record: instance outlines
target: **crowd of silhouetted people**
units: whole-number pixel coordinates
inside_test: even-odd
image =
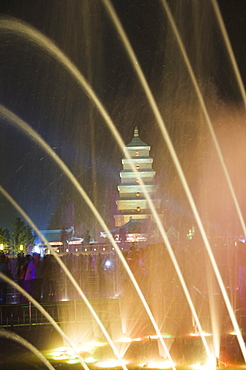
[[[98,253],[91,251],[79,254],[65,253],[57,256],[65,266],[65,271],[52,253],[41,258],[37,252],[30,255],[19,254],[17,258],[8,258],[4,253],[0,253],[0,272],[17,282],[23,290],[23,294],[19,294],[19,303],[25,303],[29,301],[29,297],[25,293],[30,294],[37,302],[46,303],[55,301],[79,299],[79,289],[90,298],[112,298],[118,296],[128,296],[134,294],[134,288],[126,267],[131,271],[145,297],[164,297],[183,294],[181,286],[169,254],[164,244],[151,244],[139,249],[133,242],[128,251],[123,251],[123,261],[115,251]],[[185,281],[194,292],[202,292],[204,288],[203,269],[200,268],[203,255],[199,255],[199,250],[191,253],[183,248],[175,252],[179,265]],[[235,269],[235,278],[238,284],[238,294],[244,299],[246,295],[246,273],[242,273],[243,266]],[[4,279],[0,278],[0,304],[5,304],[7,300],[8,285]],[[73,277],[77,284],[76,288],[69,277]]]
[[[19,294],[20,298],[20,303],[24,303],[28,301],[28,297],[24,292],[33,297],[36,301],[44,303],[66,299],[76,299],[79,295],[78,290],[73,284],[67,274],[52,254],[48,254],[41,258],[39,253],[26,254],[20,253],[15,260],[13,270],[13,258],[11,265],[7,256],[3,252],[0,256],[0,271],[15,280],[23,290],[23,294]],[[83,292],[90,297],[101,298],[107,298],[127,293],[132,285],[130,282],[129,274],[115,252],[103,253],[94,253],[77,254],[68,253],[58,257],[64,264],[67,270],[73,277]],[[166,279],[167,267],[167,261],[160,249],[156,246],[148,246],[144,248],[137,249],[133,243],[128,252],[122,252],[126,262],[140,286],[146,293],[153,293],[157,294],[163,287]],[[1,303],[5,305],[8,285],[3,279],[0,279],[0,295]],[[150,291],[146,292],[147,287]]]
[[[33,255],[19,255],[17,260],[16,277],[21,288],[39,302],[49,302],[57,300],[62,300],[66,298],[71,299],[75,298],[79,294],[65,271],[52,254],[48,254],[41,259],[39,253],[33,253]],[[76,281],[79,287],[88,295],[96,294],[98,297],[103,295],[107,296],[111,295],[110,288],[107,287],[106,280],[111,280],[116,268],[116,259],[114,255],[110,254],[84,254],[76,255],[69,253],[59,257],[64,264],[66,269]],[[21,303],[29,299],[24,293],[21,297]]]
[[[53,255],[47,255],[42,259],[38,253],[33,253],[32,255],[28,255],[24,256],[23,254],[19,255],[17,261],[17,276],[18,282],[25,292],[32,296],[36,301],[40,302],[42,300],[47,302],[55,298],[56,290],[56,283],[59,277],[59,266]],[[23,294],[21,297],[21,302],[25,302],[29,298]]]
[[[5,254],[4,253],[0,253],[0,272],[10,278],[11,276],[11,271],[10,267],[9,260]],[[0,279],[0,300],[1,304],[5,304],[6,303],[7,291],[7,284],[5,280],[1,278]]]
[[[115,251],[100,253],[90,251],[86,253],[66,253],[56,256],[64,263],[66,272],[53,254],[48,254],[41,258],[37,252],[30,255],[19,254],[17,259],[12,259],[12,265],[10,270],[8,258],[2,253],[0,257],[0,271],[11,277],[17,282],[22,289],[37,301],[42,303],[79,298],[79,288],[90,298],[108,298],[127,295],[135,291],[126,267],[128,266],[145,296],[150,297],[176,295],[182,290],[168,252],[163,244],[152,244],[139,249],[133,242],[128,251],[123,251],[125,266]],[[179,251],[178,257],[181,268],[187,283],[192,276],[192,284],[201,290],[200,285],[203,280],[198,276],[195,282],[193,272],[196,268],[197,255],[188,255],[186,251]],[[0,278],[0,297],[2,304],[6,303],[7,284]],[[29,300],[27,294],[19,294],[21,304]],[[73,277],[77,284],[77,288],[72,284],[69,274]],[[197,271],[202,275],[202,270]],[[13,269],[13,262],[16,267]]]

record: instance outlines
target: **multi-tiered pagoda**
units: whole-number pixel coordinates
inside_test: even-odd
[[[125,151],[127,151],[130,157],[130,159],[126,157],[122,159],[123,169],[120,173],[121,181],[118,187],[119,194],[119,198],[117,201],[117,213],[114,215],[116,228],[122,228],[130,223],[135,224],[135,229],[140,222],[146,220],[153,220],[152,214],[140,183],[140,177],[143,182],[146,190],[150,196],[157,212],[160,213],[160,199],[156,199],[157,187],[155,183],[155,172],[152,167],[153,160],[150,156],[150,146],[144,143],[139,137],[138,129],[136,127],[134,131],[134,136],[131,142],[126,146]],[[135,171],[133,170],[132,165],[134,165]]]

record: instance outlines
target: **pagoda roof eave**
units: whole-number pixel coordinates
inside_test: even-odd
[[[132,219],[125,224],[110,231],[111,234],[117,234],[121,231],[119,230],[126,230],[127,233],[139,234],[147,234],[152,228],[157,226],[155,222],[152,221],[148,218],[149,219],[143,218],[139,219]],[[141,227],[142,224],[142,229]]]
[[[129,143],[127,146],[126,144],[125,151],[130,149],[133,150],[147,149],[150,150],[151,148],[150,146],[142,142],[143,143],[131,143],[133,142]]]

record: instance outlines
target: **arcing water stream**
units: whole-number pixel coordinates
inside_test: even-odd
[[[7,30],[15,30],[16,33],[20,34],[28,39],[32,39],[36,43],[50,53],[50,55],[58,60],[72,75],[96,105],[97,108],[103,117],[121,150],[124,152],[125,146],[113,122],[102,104],[95,94],[91,87],[82,75],[69,59],[57,48],[52,41],[36,30],[29,26],[14,20],[0,20],[0,28]],[[190,296],[175,256],[173,252],[165,231],[149,195],[145,188],[144,183],[140,177],[140,184],[150,207],[161,233],[163,239],[173,262],[179,278],[197,325],[201,334],[201,337],[209,357],[211,357],[210,351],[203,333],[200,323]],[[167,349],[153,316],[149,309],[144,297],[139,289],[138,285],[123,256],[117,246],[103,220],[100,221],[103,230],[107,230],[107,234],[111,242],[115,247],[118,254],[137,291],[144,306],[149,315],[164,349],[168,357],[169,355]],[[21,122],[20,126],[26,130],[32,137],[36,137],[38,142],[41,143],[42,139],[39,137],[28,127],[16,117],[13,116],[11,112],[7,112],[5,108],[2,107],[3,113],[5,110],[5,115],[14,118],[13,122]],[[58,159],[56,154],[52,150],[52,153],[46,144],[42,143],[42,147],[52,155],[53,159],[59,162],[59,164],[63,171],[71,180],[71,173],[62,162]],[[155,110],[155,114],[157,118],[157,122],[163,122],[146,81],[145,83],[145,90],[148,91],[148,96],[150,100],[151,107]],[[84,199],[86,199],[87,204],[94,208],[94,207],[84,191],[79,190]],[[75,185],[78,190],[80,185],[74,177],[72,181]],[[131,167],[137,176],[137,171],[132,162]],[[131,158],[126,150],[126,157],[131,161]],[[98,212],[93,211],[98,220]],[[173,155],[177,158],[173,149],[171,149],[173,151]],[[162,124],[162,129],[165,131],[163,123]],[[146,80],[142,76],[142,81]],[[169,144],[169,150],[170,150],[171,142]],[[138,67],[138,71],[142,71]]]
[[[18,205],[8,193],[0,186],[0,190],[4,195],[22,215],[44,242],[47,246],[56,260],[70,280],[89,309],[94,318],[98,324],[109,343],[116,357],[121,361],[121,359],[119,354],[110,336],[104,327],[95,311],[70,272],[53,249],[46,239],[41,233],[37,227],[32,221]],[[31,296],[9,279],[3,276],[3,278],[17,289],[31,301],[42,313],[51,323],[54,327],[63,337],[69,344],[76,354],[76,347],[71,342],[69,338],[64,334],[60,328],[53,319],[43,308],[39,303],[34,300]],[[82,366],[87,370],[89,370],[87,366],[79,355]],[[127,370],[125,366],[126,365],[122,364],[123,369]]]
[[[32,38],[34,42],[35,42],[46,50],[61,63],[63,64],[94,102],[99,110],[122,151],[124,153],[125,146],[114,124],[103,106],[85,79],[77,69],[71,62],[52,42],[39,32],[32,28],[14,20],[0,20],[0,27],[7,29],[12,29],[28,38]],[[160,341],[168,357],[170,356],[162,337],[158,327],[142,293],[141,292],[137,283],[122,254],[104,222],[101,218],[91,201],[81,187],[70,171],[58,157],[54,151],[44,142],[40,136],[31,129],[28,125],[6,109],[5,107],[1,107],[1,110],[4,116],[9,118],[11,122],[15,123],[30,136],[56,161],[63,171],[70,179],[79,191],[82,196],[86,201],[99,221],[103,229],[107,234],[111,242],[114,246],[123,264],[135,287],[157,333]],[[168,247],[169,253],[171,257],[190,306],[202,339],[209,358],[211,356],[210,352],[197,315],[181,272],[167,236],[158,216],[152,201],[148,193],[145,189],[144,184],[140,178],[140,185],[142,186],[143,192],[150,206],[151,211],[155,215],[155,219],[160,230],[164,241]],[[130,165],[132,169],[137,175],[137,170],[133,164]],[[130,161],[131,159],[126,150],[126,156]]]
[[[40,304],[31,296],[23,289],[17,284],[6,276],[5,274],[1,273],[0,272],[0,277],[7,283],[11,285],[27,298],[29,301],[33,303],[36,308],[43,314],[52,325],[55,329],[62,337],[67,344],[72,348],[78,357],[81,364],[85,370],[89,370],[88,366],[86,364],[81,357],[77,351],[76,347],[74,345],[71,341],[61,329],[54,320]],[[45,359],[45,363],[47,366],[47,362],[50,366],[49,369],[55,369],[50,364],[37,349],[34,351],[35,346],[34,348],[32,345],[28,345],[26,341],[22,338],[23,340],[23,345],[32,350],[35,354],[39,356],[40,359]],[[10,338],[15,339],[15,335],[10,333],[8,337],[7,335],[5,336]]]
[[[9,331],[2,329],[0,329],[0,337],[3,337],[19,343],[28,349],[35,355],[45,364],[47,368],[51,370],[55,370],[55,369],[46,358],[47,357],[43,356],[41,352],[37,350],[35,346],[34,346],[23,338],[18,335],[15,333],[10,333]],[[5,275],[1,274],[2,278],[7,282],[11,283],[8,278],[5,277]],[[16,286],[17,290],[19,287],[20,286]],[[24,294],[26,293],[24,292],[23,292]]]
[[[238,85],[242,98],[245,108],[246,106],[246,97],[245,90],[241,76],[232,48],[230,42],[221,14],[217,3],[215,0],[211,0],[212,5],[213,5],[216,16],[218,20],[219,25],[224,38],[225,44],[227,48],[231,63],[232,63],[232,67],[235,73],[236,78]]]
[[[133,67],[135,70],[140,81],[160,129],[164,139],[167,145],[178,173],[195,217],[202,236],[217,279],[231,319],[238,338],[239,343],[246,363],[246,350],[244,342],[236,319],[222,279],[214,257],[204,228],[194,200],[183,171],[163,120],[151,91],[143,73],[140,65],[121,25],[118,18],[111,5],[109,0],[103,0],[103,1],[118,32],[128,54]],[[244,234],[246,236],[246,228],[235,194],[218,142],[213,129],[211,121],[209,116],[200,90],[181,39],[166,1],[163,0],[163,4],[176,37],[183,56],[193,84],[195,88],[203,113],[205,117],[222,166],[237,212]],[[153,206],[151,208],[154,215],[155,213],[155,219],[158,223],[158,216]],[[151,203],[147,193],[145,191],[145,195],[149,202]],[[190,298],[187,291],[186,295],[188,300]],[[158,224],[160,229],[162,229],[162,225]],[[172,253],[171,247],[167,249]],[[164,242],[168,245],[167,241]]]

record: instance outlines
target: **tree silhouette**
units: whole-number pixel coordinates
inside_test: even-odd
[[[3,246],[7,245],[8,239],[8,230],[6,229],[4,229],[0,227],[0,244],[4,245]]]
[[[20,247],[22,244],[23,248],[23,253],[25,253],[28,244],[33,244],[34,242],[35,236],[31,227],[25,224],[20,218],[16,218],[15,222],[11,223],[12,228],[13,228],[11,232],[10,233],[10,250],[15,254],[16,254],[20,251]]]

